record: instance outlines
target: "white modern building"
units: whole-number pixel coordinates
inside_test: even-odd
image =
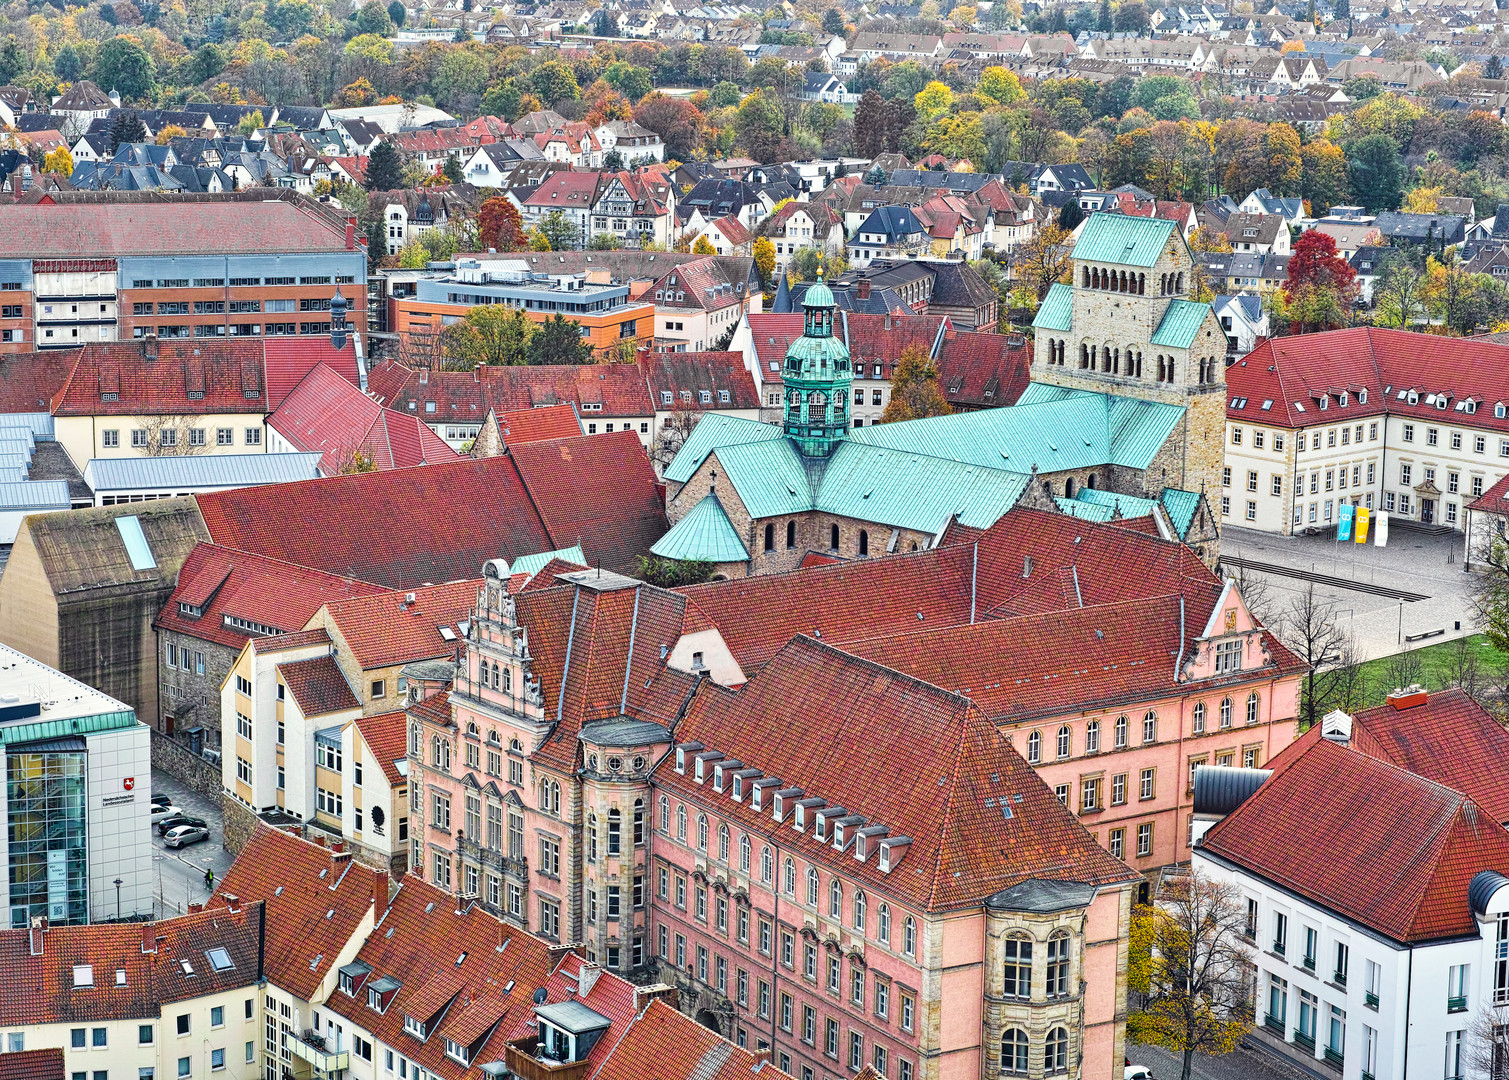
[[[1255,1030],[1250,1039],[1319,1075],[1368,1080],[1462,1080],[1489,1075],[1482,1063],[1484,1018],[1509,1016],[1509,849],[1509,833],[1470,797],[1394,764],[1369,737],[1365,748],[1353,739],[1353,718],[1338,712],[1262,770],[1203,768],[1196,773],[1193,867],[1198,872],[1231,885],[1246,916],[1245,935],[1251,954]]]
[[[0,645],[0,743],[4,746],[7,784],[0,829],[7,869],[9,927],[26,929],[37,916],[54,926],[153,914],[153,862],[148,808],[151,794],[150,735],[131,707],[7,646]]]

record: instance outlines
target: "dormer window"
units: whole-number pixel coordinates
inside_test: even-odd
[[[1364,388],[1357,392],[1357,397],[1359,404],[1365,405],[1367,401],[1367,392]]]
[[[445,1041],[445,1050],[446,1056],[464,1065],[468,1065],[468,1048],[458,1043],[448,1037]]]
[[[1348,406],[1349,396],[1347,392],[1343,391],[1338,395],[1338,404],[1343,407]]]
[[[1419,396],[1417,392],[1411,389],[1407,394],[1406,399],[1408,404],[1413,405],[1418,404]]]
[[[1329,395],[1322,394],[1318,399],[1318,406],[1321,411],[1325,411],[1328,406]]]
[[[1443,394],[1437,396],[1436,401],[1436,409],[1444,411],[1447,407],[1447,395]]]
[[[405,1033],[414,1037],[423,1042],[426,1037],[426,1026],[424,1022],[406,1015],[404,1018],[404,1029]]]

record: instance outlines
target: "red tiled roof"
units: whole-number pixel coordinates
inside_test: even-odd
[[[1509,347],[1482,339],[1448,337],[1374,328],[1355,328],[1263,340],[1250,354],[1227,369],[1228,418],[1276,426],[1302,427],[1384,415],[1398,415],[1509,432],[1509,417],[1495,418],[1494,405],[1509,402]],[[1476,402],[1473,414],[1457,407],[1470,398]],[[1432,398],[1446,393],[1447,407],[1439,410]],[[1316,395],[1329,394],[1326,411],[1320,411]],[[1405,395],[1413,388],[1418,400],[1412,406]],[[1338,402],[1341,390],[1349,393],[1347,406]],[[1366,403],[1359,401],[1359,391],[1366,391]]]
[[[1424,704],[1398,710],[1389,704],[1355,713],[1352,731],[1352,748],[1470,796],[1494,821],[1509,823],[1509,785],[1503,778],[1502,763],[1509,759],[1509,731],[1463,689],[1454,688],[1430,694]],[[1270,762],[1269,768],[1280,768],[1290,760],[1306,752],[1306,748],[1321,737],[1318,724]]]
[[[736,692],[704,683],[677,729],[677,741],[697,741],[833,804],[912,841],[896,868],[882,874],[876,856],[862,864],[808,833],[798,834],[748,805],[714,793],[667,766],[656,771],[662,789],[693,801],[721,800],[719,812],[751,833],[772,838],[814,862],[832,866],[841,859],[844,875],[934,912],[975,905],[999,891],[1035,878],[1112,885],[1133,880],[1137,875],[1103,849],[1009,745],[1004,734],[968,699],[798,636]]]
[[[1024,343],[1013,344],[1010,335],[955,332],[946,335],[938,359],[939,385],[950,404],[994,407],[1014,404],[1029,383],[1031,355]]]
[[[69,349],[15,354],[0,356],[0,413],[50,412],[52,399],[63,387],[80,355],[78,350]]]
[[[651,398],[657,409],[694,410],[756,410],[760,408],[760,396],[739,352],[722,351],[664,353],[651,351],[642,355],[639,362],[651,392]],[[701,395],[705,390],[710,399],[704,404]],[[722,393],[729,394],[726,402],[720,397]],[[664,396],[667,392],[672,396],[668,403]]]
[[[259,910],[250,903],[235,914],[224,909],[187,915],[148,924],[126,923],[50,927],[42,936],[42,955],[32,955],[29,930],[0,931],[0,962],[6,974],[7,993],[0,995],[0,1024],[6,1027],[158,1018],[164,1004],[254,985],[258,979]],[[206,950],[223,946],[232,960],[232,968],[217,972],[205,959]],[[93,968],[93,986],[74,987],[74,965],[87,964]],[[189,977],[180,965],[183,960],[191,964],[195,973]],[[125,984],[117,983],[116,971],[125,972]],[[17,1055],[0,1055],[2,1063]]]
[[[72,374],[52,399],[55,416],[261,414],[267,412],[263,367],[263,345],[261,341],[162,340],[156,360],[147,360],[142,342],[95,343],[82,347]]]
[[[417,417],[386,409],[361,392],[358,386],[323,365],[316,366],[286,396],[266,422],[297,450],[322,452],[320,469],[327,476],[350,470],[356,455],[365,455],[376,469],[385,470],[455,460],[459,455]]]
[[[196,497],[212,539],[224,545],[397,588],[470,577],[488,559],[556,549],[531,501],[512,458],[505,456],[481,460],[461,460],[436,465],[210,493]],[[442,513],[444,507],[466,507],[465,513]],[[413,512],[395,513],[397,507],[413,508]]]
[[[518,412],[556,404],[600,405],[593,415],[601,418],[642,417],[648,419],[654,411],[642,372],[637,365],[600,364],[594,365],[482,366],[467,372],[430,371],[422,373],[391,361],[376,367],[369,376],[369,390],[378,402],[392,409],[426,418],[431,422],[481,422],[490,410]]]
[[[313,997],[343,948],[350,942],[376,901],[378,917],[387,906],[387,875],[355,861],[349,854],[339,857],[325,848],[259,823],[218,887],[212,903],[224,904],[226,895],[235,895],[243,903],[262,900],[267,902],[265,972],[271,983],[307,1001]]]
[[[578,992],[583,972],[589,965],[579,956],[569,953],[564,955],[544,986],[546,996],[543,1004],[556,1004],[567,1001],[577,1001],[610,1021],[610,1026],[598,1039],[586,1057],[586,1075],[592,1076],[605,1060],[636,1018],[634,985],[610,972],[598,969],[595,981],[585,995]],[[533,1034],[533,1028],[527,1026],[533,1019],[532,1009],[526,1018],[524,1014],[511,1018],[515,1025],[513,1039]]]
[[[644,1080],[650,1076],[660,1080],[790,1080],[789,1075],[777,1069],[769,1062],[733,1045],[712,1031],[658,999],[652,1003],[613,1048],[593,1080]]]
[[[1468,504],[1467,509],[1498,515],[1509,515],[1509,474],[1506,474],[1485,491],[1483,495]]]
[[[348,341],[345,347],[338,351],[334,349],[328,335],[317,336],[269,337],[263,343],[265,361],[267,410],[277,410],[289,392],[319,364],[338,374],[353,386],[359,385],[354,341]]]
[[[846,312],[835,326],[835,335],[845,337],[854,364],[881,365],[887,379],[905,348],[916,345],[931,354],[941,327],[948,323],[947,317],[940,315],[893,315]],[[803,334],[803,315],[762,313],[746,315],[759,364],[762,381],[779,381],[781,365],[789,345]],[[991,347],[1004,348],[1004,339],[996,342],[997,334],[978,335],[958,332],[955,340],[981,337],[993,339],[984,345],[973,346],[988,351]],[[966,346],[951,346],[962,351]]]
[[[276,652],[313,645],[328,644],[331,640],[325,628],[321,627],[316,629],[294,632],[263,638],[254,639],[254,646],[257,652],[262,653]]]
[[[532,996],[547,980],[553,967],[546,942],[498,920],[473,903],[459,911],[455,898],[414,876],[406,876],[382,919],[382,927],[368,936],[355,957],[372,969],[352,996],[338,991],[330,995],[323,1006],[389,1045],[400,1046],[415,1066],[448,1080],[474,1076],[477,1071],[445,1056],[448,1038],[471,1049],[471,1062],[499,1061],[505,1057],[504,1044],[533,1012]],[[401,983],[382,1013],[368,1007],[364,986],[386,976]],[[449,1008],[423,1042],[404,1034],[405,1016],[429,1020],[449,1002]]]
[[[664,299],[656,299],[657,306],[694,308],[710,311],[743,304],[748,296],[737,288],[746,279],[731,274],[729,264],[734,260],[717,256],[703,256],[670,269],[653,283],[652,289],[665,292]],[[649,299],[648,293],[642,298]]]
[[[0,258],[44,259],[149,256],[333,252],[347,251],[343,224],[330,212],[303,199],[272,198],[223,200],[101,203],[0,204]]]
[[[397,767],[397,762],[407,758],[406,734],[407,730],[406,715],[402,710],[375,715],[359,717],[354,721],[368,749],[379,764],[391,789],[405,784],[405,779]]]
[[[636,570],[638,560],[668,529],[663,496],[643,445],[635,433],[625,430],[609,434],[539,442],[510,447],[509,451],[554,544],[546,550],[559,550],[578,543],[595,566],[627,572]]]
[[[729,243],[736,246],[749,243],[752,237],[750,232],[736,216],[728,215],[711,222],[711,227],[715,227]]]
[[[468,618],[476,602],[481,579],[465,579],[440,585],[378,593],[341,600],[325,605],[325,617],[339,632],[349,652],[363,670],[371,670],[419,660],[454,656],[462,637],[455,624]],[[442,627],[450,629],[456,640],[448,641],[439,633]],[[411,605],[407,599],[410,594],[415,598]]]
[[[584,433],[573,404],[567,403],[559,405],[513,411],[506,411],[498,415],[499,428],[503,443],[508,446],[553,439],[579,436]]]
[[[336,659],[327,655],[278,665],[278,670],[290,696],[296,701],[305,716],[314,717],[360,707],[360,703],[352,691]]]
[[[226,623],[228,617],[238,618],[291,633],[304,627],[321,605],[331,600],[382,591],[379,586],[257,555],[203,543],[196,546],[180,569],[177,588],[159,613],[153,625],[160,630],[171,630],[239,650],[251,634]],[[182,614],[178,607],[183,601],[202,608],[198,619]]]
[[[63,1080],[65,1075],[64,1064],[64,1053],[61,1047],[46,1048],[0,1054],[0,1080]]]
[[[1201,842],[1207,852],[1404,944],[1478,934],[1478,925],[1468,903],[1468,884],[1481,870],[1509,871],[1509,834],[1465,795],[1377,758],[1319,738],[1278,768],[1242,805],[1214,826]],[[1273,838],[1305,836],[1305,843],[1275,843]]]
[[[593,205],[600,178],[599,173],[561,170],[551,173],[521,204],[532,211],[546,212],[557,209],[588,210]],[[550,141],[561,141],[564,137],[541,132],[534,140],[543,149]],[[574,148],[579,151],[579,144]]]

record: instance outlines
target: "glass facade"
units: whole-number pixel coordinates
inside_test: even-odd
[[[52,925],[88,922],[86,803],[86,754],[82,751],[21,751],[7,755],[7,795],[9,862],[10,926],[25,927],[32,916],[46,915]]]

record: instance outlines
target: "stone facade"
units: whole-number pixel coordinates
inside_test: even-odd
[[[158,629],[159,732],[183,742],[189,742],[188,730],[192,728],[202,729],[202,747],[219,750],[221,744],[220,713],[220,690],[239,656],[239,650],[176,631]]]

